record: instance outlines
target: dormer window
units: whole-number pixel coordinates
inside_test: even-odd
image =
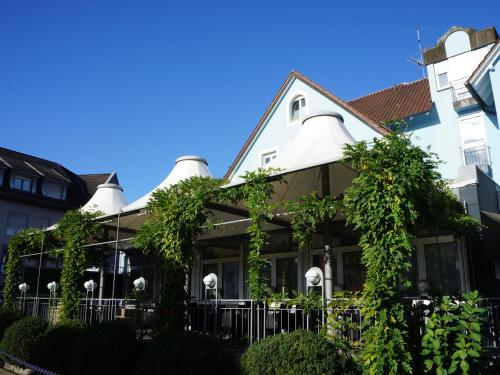
[[[36,192],[36,188],[35,179],[32,177],[25,175],[18,174],[14,174],[11,178],[10,185],[11,188],[27,192],[35,193]]]
[[[62,184],[46,180],[46,181],[43,182],[42,191],[43,195],[47,197],[61,200],[65,199],[66,191],[66,186]]]
[[[3,168],[2,168],[0,168],[0,188],[3,184],[4,170]]]
[[[306,100],[304,96],[298,96],[291,102],[290,113],[290,122],[297,122],[304,118],[306,111]]]

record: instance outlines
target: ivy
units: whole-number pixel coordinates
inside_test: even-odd
[[[3,307],[12,310],[17,310],[17,298],[19,295],[19,291],[18,286],[22,280],[21,279],[21,270],[22,260],[21,256],[33,252],[40,252],[44,235],[43,230],[29,228],[21,231],[14,235],[9,241],[8,248],[3,294]]]
[[[58,224],[56,231],[56,236],[64,241],[63,252],[63,259],[64,265],[61,276],[61,287],[62,291],[61,300],[61,320],[78,319],[81,291],[81,284],[85,269],[87,265],[87,253],[82,247],[89,239],[98,235],[101,229],[100,223],[95,220],[101,213],[99,212],[90,212],[78,210],[71,210],[66,212]]]
[[[482,352],[481,341],[481,324],[485,319],[485,309],[478,306],[479,300],[477,291],[465,295],[461,298],[442,297],[433,302],[435,306],[426,326],[424,335],[422,339],[422,354],[424,361],[424,371],[444,375],[456,373],[467,374],[480,374],[480,357]]]
[[[246,183],[239,188],[240,197],[244,199],[249,212],[250,224],[246,231],[250,237],[248,261],[249,267],[249,275],[248,286],[250,298],[261,302],[270,296],[269,280],[265,271],[269,264],[268,260],[261,256],[261,251],[268,242],[269,236],[263,229],[263,223],[270,221],[273,217],[273,212],[274,206],[268,203],[274,193],[274,189],[268,176],[276,170],[259,168],[255,171],[246,173],[243,177]]]
[[[235,191],[220,189],[225,180],[203,177],[192,177],[167,188],[155,191],[146,208],[148,219],[139,229],[133,243],[146,254],[154,254],[161,257],[163,268],[162,282],[158,304],[156,327],[157,332],[171,332],[183,330],[185,321],[185,304],[187,296],[185,290],[187,270],[191,262],[192,239],[203,231],[212,229],[207,221],[211,211],[206,208],[211,203],[223,203],[237,199]]]
[[[331,220],[337,215],[341,207],[341,202],[333,197],[327,196],[322,198],[318,197],[317,192],[313,192],[309,195],[305,195],[301,197],[296,201],[291,201],[285,202],[285,207],[292,215],[291,225],[292,233],[292,237],[297,244],[299,249],[303,250],[306,245],[311,242],[313,233],[317,232],[317,225],[321,223],[326,219]]]
[[[364,374],[395,374],[412,373],[412,360],[408,347],[408,328],[404,315],[404,307],[402,303],[402,286],[407,286],[408,282],[404,276],[411,266],[409,260],[414,250],[412,242],[415,234],[422,228],[462,230],[477,227],[467,216],[448,190],[437,170],[438,162],[434,155],[411,144],[410,135],[395,131],[382,138],[374,139],[372,143],[362,142],[345,146],[345,161],[359,172],[351,186],[345,191],[344,210],[347,222],[361,233],[360,245],[363,250],[362,260],[367,271],[364,293],[364,344],[362,355]]]

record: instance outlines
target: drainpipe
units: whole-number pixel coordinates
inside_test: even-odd
[[[333,261],[332,238],[332,222],[326,217],[323,224],[324,226],[324,235],[325,257],[325,265],[324,282],[325,296],[327,307],[327,316],[329,317],[333,315],[333,309],[329,306],[333,296]],[[323,197],[327,197],[331,194],[330,183],[329,165],[323,165],[321,168],[322,192]],[[328,325],[328,334],[334,335],[333,329]]]

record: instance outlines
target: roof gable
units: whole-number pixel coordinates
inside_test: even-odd
[[[249,151],[268,121],[272,116],[275,111],[280,104],[293,83],[297,80],[309,87],[353,116],[361,122],[379,134],[387,134],[388,130],[381,125],[371,119],[361,112],[308,78],[296,71],[292,71],[285,80],[248,138],[227,172],[224,178],[230,178],[234,173],[243,159],[246,157]]]

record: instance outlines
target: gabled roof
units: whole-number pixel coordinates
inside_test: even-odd
[[[428,79],[423,79],[408,83],[402,83],[347,102],[350,106],[363,113],[373,121],[378,123],[402,119],[406,118],[413,115],[430,111],[432,107],[431,93],[429,87]]]
[[[489,64],[493,62],[495,54],[497,54],[500,48],[500,39],[498,39],[495,44],[494,44],[490,50],[479,64],[466,82],[465,84],[466,86],[470,85],[473,81],[477,79],[481,76],[485,69]]]
[[[110,178],[117,175],[114,172],[113,174],[107,173],[102,174],[82,174],[78,176],[83,180],[85,184],[88,192],[91,196],[96,192],[98,185],[109,183],[113,183],[119,185],[117,178],[115,179]]]
[[[380,134],[387,134],[389,131],[381,125],[368,117],[363,113],[359,111],[348,103],[341,99],[322,87],[320,85],[296,71],[292,71],[289,75],[276,94],[265,112],[261,118],[240,151],[228,170],[225,175],[225,179],[229,177],[244,156],[276,105],[283,94],[288,87],[290,82],[294,79],[298,79],[312,88],[316,90],[339,106],[347,111]]]

